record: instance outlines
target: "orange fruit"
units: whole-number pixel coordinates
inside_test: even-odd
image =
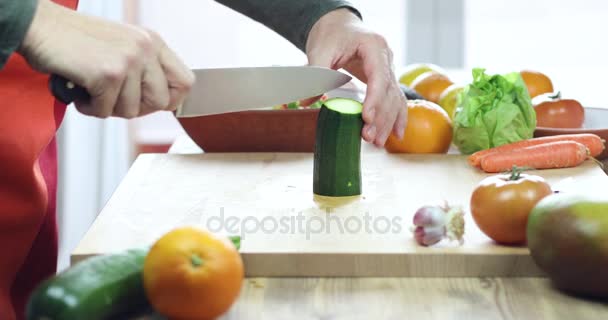
[[[408,119],[403,138],[399,140],[392,132],[387,141],[384,148],[391,153],[447,153],[451,144],[453,135],[452,131],[453,129],[451,120],[446,111],[436,104],[429,101],[417,100],[408,100]]]
[[[458,96],[463,89],[464,91],[464,86],[457,84],[453,84],[444,90],[440,96],[438,104],[446,111],[452,120],[454,119],[455,113],[457,106],[458,100]]]
[[[214,319],[226,312],[237,298],[240,292],[244,275],[244,269],[241,257],[233,243],[227,238],[217,236],[205,230],[189,227],[181,227],[167,233],[153,244],[144,262],[143,277],[145,292],[153,308],[162,315],[172,319]]]
[[[446,75],[433,71],[429,71],[424,73],[417,77],[411,85],[411,88],[417,92],[423,97],[431,102],[438,103],[441,93],[453,83]]]
[[[428,71],[435,71],[439,73],[444,73],[443,69],[438,66],[434,64],[424,63],[413,64],[409,65],[403,70],[400,79],[399,77],[399,82],[409,87],[410,87],[413,81],[420,75]]]
[[[554,90],[552,82],[550,78],[546,75],[540,72],[531,70],[524,70],[520,72],[520,73],[525,83],[531,98],[538,96],[545,93],[552,93]]]

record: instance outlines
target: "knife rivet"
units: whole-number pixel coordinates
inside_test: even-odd
[[[69,81],[66,83],[66,87],[69,89],[73,89],[75,86],[73,82]]]

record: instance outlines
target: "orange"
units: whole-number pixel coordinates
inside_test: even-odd
[[[463,86],[459,84],[453,84],[444,90],[440,96],[438,104],[446,111],[452,120],[454,119],[455,113],[457,107],[458,101],[458,96],[460,92],[464,90]]]
[[[533,98],[539,95],[546,93],[552,93],[554,90],[552,82],[548,76],[540,72],[531,70],[524,70],[520,72],[520,73],[525,83],[529,93],[530,97]]]
[[[244,275],[244,269],[241,257],[233,243],[227,238],[217,236],[205,230],[189,227],[181,227],[169,232],[161,237],[151,248],[144,262],[143,277],[145,292],[153,308],[162,315],[171,319],[214,319],[226,312],[231,306],[239,295]]]
[[[420,75],[428,71],[435,71],[439,73],[444,73],[443,69],[438,66],[434,64],[426,63],[418,63],[409,65],[403,70],[400,79],[399,77],[399,82],[409,87],[410,87],[413,81]]]
[[[447,153],[452,141],[452,123],[446,111],[436,104],[429,101],[417,100],[408,100],[408,118],[406,127],[404,133],[403,139],[398,139],[392,132],[385,145],[385,149],[391,153]]]
[[[423,97],[431,102],[438,103],[441,93],[453,83],[446,75],[439,73],[435,71],[429,71],[424,73],[417,77],[415,81],[412,83],[411,88],[417,92]]]

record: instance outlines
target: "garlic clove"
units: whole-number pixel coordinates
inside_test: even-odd
[[[418,226],[414,232],[414,236],[417,242],[422,245],[427,246],[433,245],[439,242],[444,238],[445,234],[445,227],[441,226],[435,227],[426,227]]]
[[[441,207],[435,206],[423,206],[417,210],[414,216],[413,221],[414,225],[419,226],[437,226],[444,225],[447,223],[445,211]]]

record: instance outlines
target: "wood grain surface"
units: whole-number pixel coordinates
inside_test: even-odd
[[[72,255],[72,261],[76,262],[92,255],[109,253],[150,244],[165,232],[182,225],[197,225],[225,235],[239,234],[243,237],[241,248],[247,276],[286,277],[314,276],[361,277],[455,277],[538,276],[543,275],[533,262],[526,247],[498,246],[478,229],[468,213],[469,197],[476,184],[488,175],[469,166],[464,155],[394,155],[371,151],[362,153],[363,194],[360,199],[329,211],[320,208],[312,196],[312,154],[279,154],[271,153],[174,155],[141,155]],[[410,229],[412,216],[416,209],[426,204],[442,204],[444,200],[453,205],[462,206],[466,213],[465,240],[462,246],[447,242],[428,248],[418,246],[414,241]],[[555,190],[591,194],[602,192],[608,184],[608,178],[593,161],[576,168],[530,172],[545,177]]]
[[[567,320],[608,319],[608,303],[599,301],[585,300],[553,289],[549,280],[533,278],[335,278],[251,278],[245,280],[240,297],[227,313],[218,320],[241,319],[377,319],[472,320]],[[142,315],[130,319],[143,320],[159,320],[164,318],[157,315]]]

